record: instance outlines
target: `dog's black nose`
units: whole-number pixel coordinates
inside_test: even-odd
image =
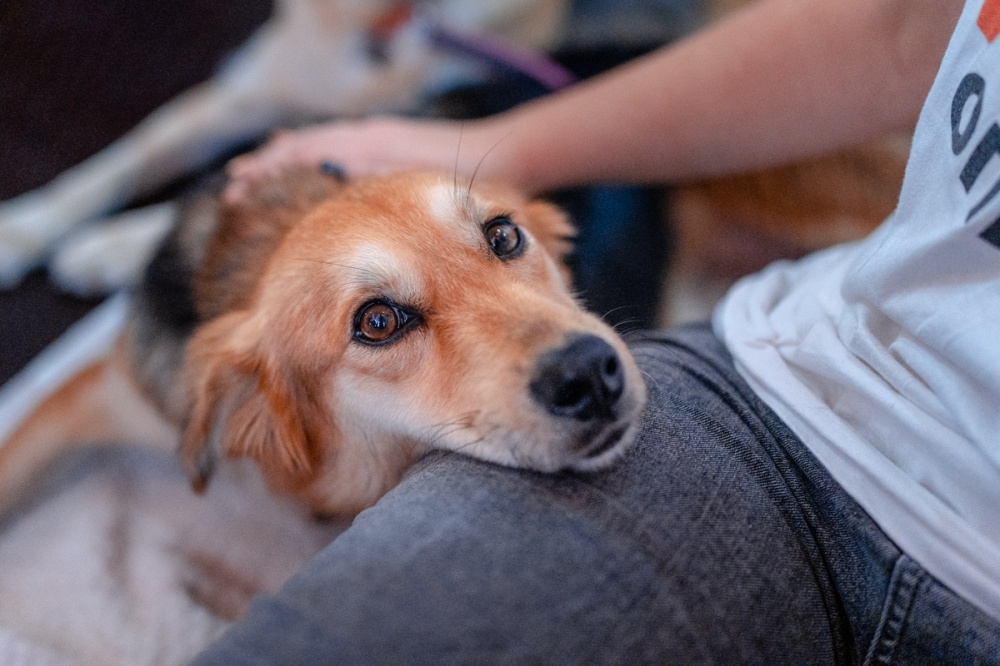
[[[597,419],[612,420],[614,416],[614,407],[624,390],[624,375],[622,365],[616,352],[608,343],[596,336],[588,334],[577,338],[563,348],[546,353],[539,361],[530,388],[533,398],[553,415],[585,420]]]

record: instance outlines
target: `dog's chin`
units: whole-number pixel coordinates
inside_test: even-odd
[[[554,474],[571,471],[594,471],[610,466],[624,454],[633,439],[636,427],[627,425],[624,431],[612,432],[612,428],[604,429],[609,435],[600,439],[588,436],[586,444],[581,444],[579,438],[564,439],[554,432],[548,437],[535,433],[531,435],[507,432],[502,437],[480,440],[473,446],[458,444],[451,446],[438,444],[435,448],[460,452],[464,455],[500,466],[549,474]],[[553,443],[561,441],[559,446],[539,446],[539,442]]]
[[[635,441],[638,431],[638,424],[633,420],[628,420],[610,425],[594,436],[585,445],[577,447],[575,452],[568,459],[563,467],[564,471],[585,472],[599,471],[611,466],[621,458]]]
[[[475,457],[505,466],[547,473],[578,472],[593,472],[608,468],[622,458],[635,440],[639,429],[636,419],[621,419],[596,431],[592,430],[564,440],[561,446],[539,448],[535,439],[519,441],[495,447],[491,446],[465,451]],[[553,442],[560,438],[549,439],[543,437],[542,441]]]

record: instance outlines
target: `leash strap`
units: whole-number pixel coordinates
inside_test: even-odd
[[[479,61],[491,67],[515,72],[533,80],[550,92],[565,88],[578,81],[574,74],[540,51],[523,47],[509,40],[482,33],[465,33],[457,31],[421,15],[413,2],[401,2],[396,4],[373,24],[369,31],[369,40],[373,53],[384,55],[387,46],[395,34],[406,26],[413,24],[423,33],[430,44],[437,48],[467,58]]]
[[[508,40],[483,34],[464,34],[450,29],[440,24],[433,24],[426,20],[424,28],[433,44],[440,48],[482,61],[491,66],[508,69],[523,75],[535,81],[551,92],[557,91],[570,86],[577,80],[574,74],[541,52],[523,47]]]

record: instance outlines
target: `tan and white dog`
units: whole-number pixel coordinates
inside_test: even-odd
[[[81,371],[39,406],[0,448],[0,509],[22,505],[57,459],[85,444],[142,443],[180,449],[181,463],[196,488],[203,491],[212,475],[231,478],[233,461],[251,461],[273,498],[288,498],[312,514],[349,517],[382,497],[421,454],[434,449],[464,453],[487,461],[545,472],[598,470],[614,462],[633,440],[646,393],[639,371],[622,339],[574,300],[562,262],[572,230],[557,208],[497,185],[458,186],[451,175],[415,172],[348,182],[310,170],[297,170],[255,189],[248,201],[222,202],[214,196],[197,196],[156,256],[134,298],[127,326],[112,355]],[[173,574],[157,573],[155,579],[176,581],[163,598],[180,598],[200,611],[171,615],[158,636],[184,632],[184,623],[206,615],[215,625],[240,614],[250,593],[272,588],[276,577],[233,561],[225,543],[201,544],[159,559]],[[41,600],[0,591],[0,621],[30,636],[49,636],[38,629]],[[123,620],[118,609],[102,618],[103,633],[125,635],[149,652],[151,638]],[[301,515],[288,521],[302,547],[281,566],[292,569],[316,538]],[[140,588],[147,581],[133,570],[119,575]],[[0,564],[12,533],[0,534]],[[18,626],[18,618],[33,618],[34,626]],[[140,539],[134,548],[156,549]],[[213,634],[200,624],[199,637]],[[114,603],[128,607],[127,595]]]
[[[175,211],[170,203],[130,212],[113,223],[79,231],[82,223],[105,216],[132,200],[205,165],[229,146],[251,139],[277,126],[322,118],[410,110],[440,81],[470,64],[433,46],[424,25],[443,26],[455,34],[489,34],[525,48],[541,49],[550,45],[566,16],[568,0],[277,0],[273,17],[253,36],[218,75],[160,108],[130,133],[45,186],[0,204],[0,286],[14,286],[29,269],[52,257],[50,267],[57,282],[77,292],[100,291],[132,282],[169,226]]]

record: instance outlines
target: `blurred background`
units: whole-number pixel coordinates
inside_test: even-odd
[[[4,108],[0,121],[0,201],[44,184],[121,136],[161,104],[210,75],[272,12],[269,0],[175,0],[167,3],[144,0],[21,0],[0,5],[0,95]],[[662,216],[662,191],[616,189],[554,194],[582,227],[577,280],[595,311],[617,313],[617,320],[649,325],[657,295],[655,289],[669,245],[669,226],[657,224]],[[687,33],[703,20],[702,0],[576,0],[555,57],[583,78]],[[100,302],[100,298],[76,298],[51,287],[43,270],[37,270],[17,289],[0,292],[0,384],[7,380],[66,327]],[[468,118],[497,111],[543,93],[537,85],[509,74],[483,84],[451,91],[428,105],[425,114]],[[636,229],[612,233],[608,223],[639,219]],[[609,238],[623,238],[632,245],[625,249],[608,248]],[[622,286],[631,294],[608,293],[609,284]],[[638,279],[622,279],[633,267],[642,273]],[[177,187],[152,198],[162,198],[176,192]]]
[[[592,188],[550,194],[567,209],[580,229],[574,265],[576,285],[589,308],[628,329],[703,318],[730,281],[777,258],[798,256],[827,245],[863,235],[892,211],[903,172],[908,137],[892,137],[841,155],[712,182],[689,183],[673,188]],[[0,4],[0,165],[0,201],[44,184],[121,136],[160,105],[208,76],[272,13],[269,0],[22,0]],[[580,77],[587,77],[677,38],[753,0],[573,0],[571,15],[551,56]],[[37,270],[17,289],[0,292],[0,385],[101,299],[68,296],[50,285],[43,270]],[[428,101],[421,114],[457,118],[490,114],[544,93],[538,85],[511,72],[495,72],[491,79],[455,88]],[[156,194],[151,199],[173,196],[198,175]]]
[[[271,12],[269,0],[174,0],[168,3],[131,0],[22,0],[0,3],[0,94],[4,111],[0,116],[0,201],[43,184],[118,138],[160,104],[211,75],[221,58],[238,46]],[[0,291],[0,384],[9,378],[68,325],[98,303],[99,299],[78,299],[60,293],[49,285],[43,271],[36,271],[15,291]]]

